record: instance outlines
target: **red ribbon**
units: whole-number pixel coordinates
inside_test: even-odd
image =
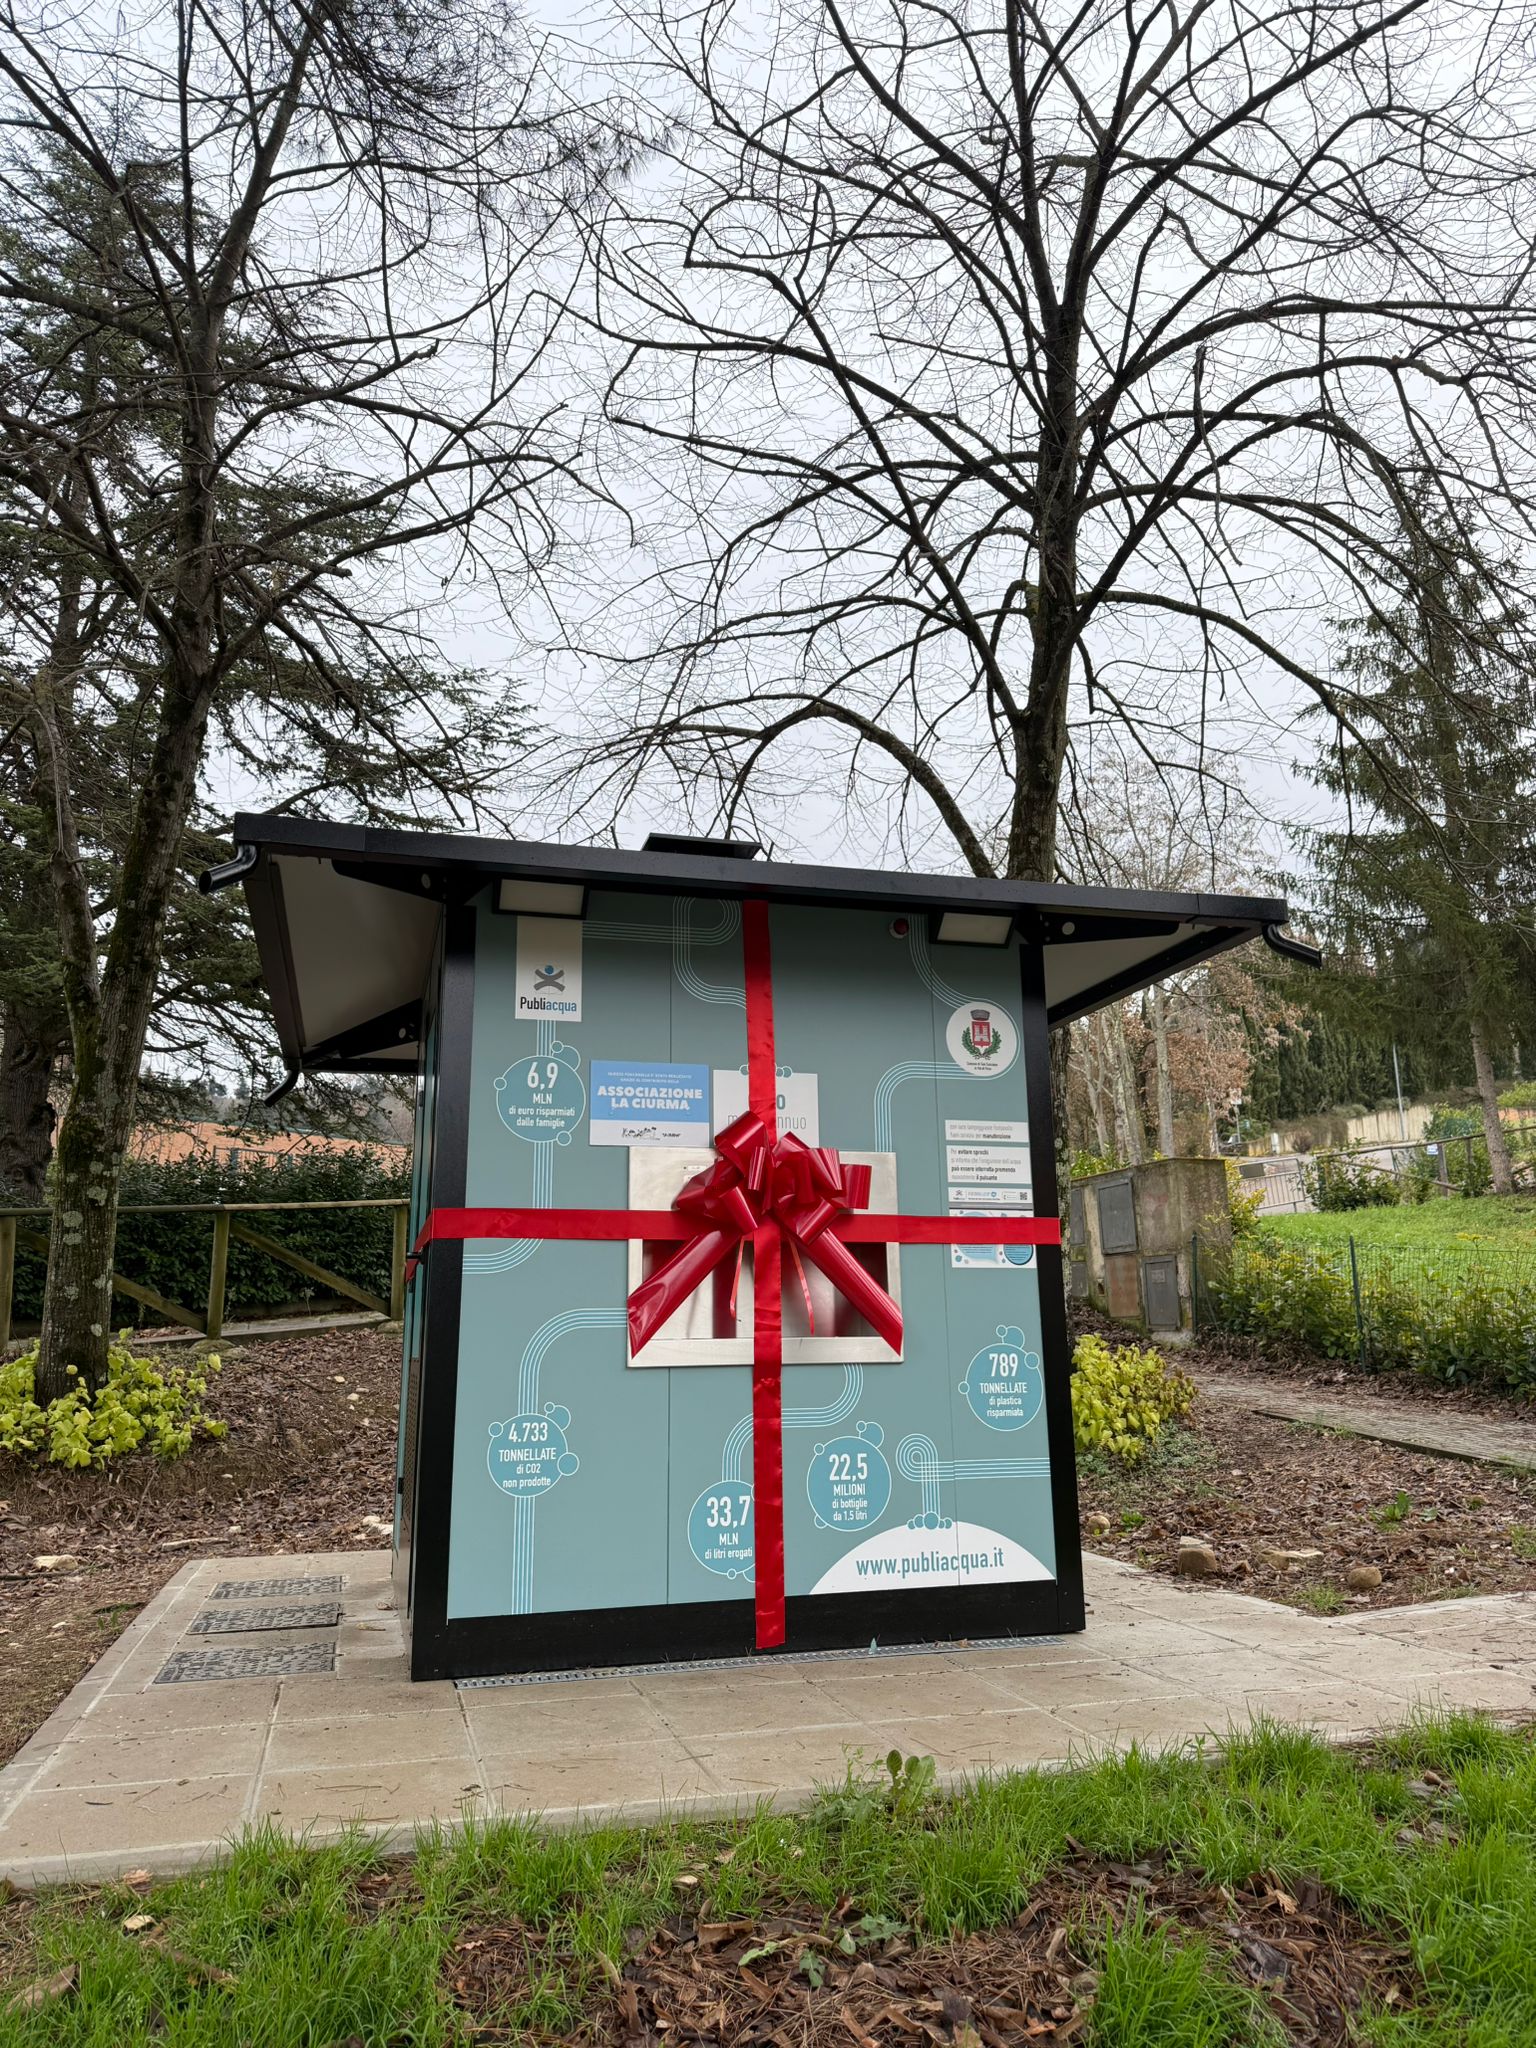
[[[871,1170],[776,1130],[777,1088],[767,902],[750,898],[743,903],[749,1108],[715,1139],[717,1159],[682,1188],[668,1212],[537,1209],[443,1209],[431,1211],[412,1249],[408,1278],[431,1241],[487,1238],[678,1241],[679,1249],[631,1293],[628,1305],[631,1353],[637,1353],[727,1258],[735,1256],[738,1276],[746,1244],[753,1245],[753,1355],[752,1381],[755,1620],[758,1649],[778,1647],[785,1639],[782,1425],[782,1247],[787,1244],[809,1306],[802,1262],[814,1264],[894,1351],[902,1344],[902,1318],[894,1299],[846,1247],[853,1243],[1059,1244],[1059,1219],[920,1217],[866,1213]]]

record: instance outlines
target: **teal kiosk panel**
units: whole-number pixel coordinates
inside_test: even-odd
[[[751,1654],[759,1550],[775,1533],[754,1495],[752,1251],[724,1259],[635,1353],[628,1328],[628,1296],[677,1246],[645,1235],[539,1235],[538,1216],[667,1214],[750,1104],[744,906],[765,905],[778,1128],[868,1173],[867,1212],[963,1223],[966,1242],[859,1242],[854,1253],[901,1314],[897,1346],[814,1266],[787,1255],[781,1280],[784,1651],[1060,1633],[1084,1626],[1060,1243],[989,1240],[985,1226],[1050,1239],[1058,1212],[1049,1064],[1051,1025],[1283,921],[1284,904],[774,866],[729,843],[660,841],[637,855],[263,819],[237,819],[245,885],[290,1065],[416,1074],[417,1121],[409,1237],[422,1241],[406,1296],[394,1557],[415,1677],[469,1676]],[[511,1210],[513,1224],[452,1228],[465,1213]]]

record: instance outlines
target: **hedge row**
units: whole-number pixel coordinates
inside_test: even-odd
[[[334,1154],[318,1148],[275,1160],[256,1157],[233,1169],[204,1156],[168,1165],[135,1162],[126,1172],[122,1202],[342,1202],[405,1195],[410,1169],[390,1155],[366,1150]],[[387,1300],[393,1227],[390,1210],[341,1210],[248,1216],[249,1226]],[[115,1270],[199,1314],[206,1304],[213,1232],[211,1215],[122,1215],[117,1240]],[[329,1296],[326,1287],[265,1254],[231,1239],[226,1284],[225,1320],[252,1319]],[[44,1259],[18,1247],[13,1317],[18,1327],[37,1323],[42,1313]],[[157,1312],[118,1294],[113,1304],[119,1327],[140,1327],[162,1322]]]
[[[1362,1362],[1374,1370],[1411,1369],[1445,1381],[1480,1380],[1512,1388],[1536,1388],[1536,1256],[1489,1246],[1402,1247],[1356,1243],[1353,1271],[1350,1243],[1285,1241],[1261,1231],[1235,1239],[1229,1254],[1202,1256],[1200,1320],[1242,1334],[1290,1340],[1330,1358]]]

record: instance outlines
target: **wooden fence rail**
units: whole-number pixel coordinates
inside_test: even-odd
[[[350,1300],[397,1321],[403,1316],[409,1203],[405,1197],[378,1197],[346,1201],[127,1204],[120,1208],[119,1215],[169,1214],[206,1215],[213,1218],[213,1237],[206,1303],[201,1314],[114,1270],[113,1291],[150,1308],[166,1319],[214,1340],[224,1331],[229,1242],[234,1239]],[[250,1226],[243,1218],[260,1213],[386,1209],[394,1212],[388,1301]],[[47,1209],[0,1209],[0,1352],[10,1341],[15,1289],[15,1257],[18,1247],[47,1257],[48,1234],[26,1226],[31,1219],[48,1221]]]

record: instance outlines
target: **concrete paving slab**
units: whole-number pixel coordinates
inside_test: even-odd
[[[152,1781],[156,1774],[201,1778],[238,1774],[250,1777],[260,1765],[270,1731],[267,1722],[233,1722],[183,1731],[174,1745],[166,1742],[163,1731],[125,1733],[114,1726],[62,1742],[38,1771],[33,1791]]]
[[[590,1697],[578,1703],[562,1701],[559,1687],[541,1687],[536,1690],[461,1694],[461,1707],[468,1725],[483,1749],[541,1756],[562,1751],[668,1738],[672,1732],[654,1700],[628,1688],[608,1698]],[[696,1698],[678,1705],[679,1718],[700,1704]],[[772,1715],[772,1726],[784,1725],[778,1715]],[[718,1708],[713,1726],[721,1725]]]
[[[121,1870],[145,1861],[146,1867],[178,1867],[211,1854],[243,1820],[249,1781],[243,1773],[216,1778],[183,1778],[54,1790],[30,1790],[0,1828],[0,1850],[8,1869],[34,1862],[55,1879],[66,1880],[77,1874],[102,1875],[105,1860],[115,1856]]]
[[[946,1784],[989,1770],[1051,1765],[1134,1742],[1154,1747],[1225,1735],[1263,1712],[1344,1738],[1401,1722],[1420,1701],[1536,1716],[1536,1597],[1522,1594],[1322,1619],[1226,1590],[1182,1588],[1112,1560],[1086,1558],[1091,1611],[1087,1634],[1065,1639],[847,1659],[778,1659],[721,1671],[666,1671],[485,1687],[410,1683],[384,1553],[189,1560],[0,1776],[0,1873],[20,1883],[97,1878],[137,1866],[168,1872],[206,1859],[243,1826],[267,1818],[319,1841],[356,1822],[392,1846],[471,1814],[537,1812],[553,1823],[620,1814],[634,1823],[683,1808],[712,1812],[802,1803],[818,1785],[840,1784],[855,1754],[876,1761],[892,1748],[932,1756]],[[281,1578],[306,1589],[341,1579],[331,1673],[156,1685],[155,1676],[179,1649],[207,1642],[187,1632],[220,1583]],[[324,1629],[253,1635],[251,1642],[331,1639]]]
[[[419,1762],[453,1761],[469,1765],[475,1762],[470,1731],[462,1715],[448,1708],[432,1713],[367,1714],[287,1722],[262,1731],[266,1745],[264,1776],[291,1771],[354,1767],[362,1756],[371,1768]]]
[[[885,1721],[905,1715],[915,1719],[931,1716],[951,1717],[1002,1709],[1020,1702],[1001,1675],[973,1669],[937,1670],[911,1679],[899,1659],[880,1669],[827,1665],[818,1690],[825,1704],[822,1721]]]
[[[640,1696],[645,1706],[657,1716],[661,1730],[670,1732],[685,1745],[716,1736],[724,1727],[741,1734],[792,1727],[845,1727],[859,1720],[861,1710],[846,1705],[829,1688],[812,1685],[767,1687],[754,1694],[749,1688],[711,1696],[706,1692],[672,1693],[663,1682]],[[483,1725],[478,1712],[472,1712],[477,1726]]]
[[[434,1817],[452,1823],[484,1810],[483,1788],[477,1768],[466,1760],[425,1760],[387,1764],[368,1761],[327,1768],[265,1771],[257,1790],[250,1818],[275,1820],[291,1831],[323,1836],[353,1823],[369,1827],[426,1822]]]
[[[1153,1698],[1063,1703],[1054,1709],[1053,1717],[1063,1723],[1069,1731],[1075,1755],[1084,1757],[1105,1747],[1124,1748],[1133,1742],[1148,1748],[1175,1746],[1214,1732],[1225,1732],[1230,1725],[1241,1725],[1246,1718],[1235,1704],[1226,1710],[1205,1694],[1168,1694]]]
[[[730,1806],[721,1778],[701,1759],[670,1740],[641,1742],[539,1758],[494,1753],[483,1760],[484,1779],[491,1811],[506,1813],[534,1812],[563,1817],[607,1815],[639,1821],[665,1809],[705,1805],[716,1810]]]
[[[1334,1689],[1302,1688],[1292,1690],[1260,1688],[1245,1692],[1238,1702],[1250,1718],[1265,1717],[1309,1728],[1316,1728],[1337,1736],[1366,1735],[1407,1719],[1408,1698],[1362,1684]]]
[[[1055,1713],[1070,1704],[1125,1702],[1133,1706],[1184,1693],[1189,1689],[1171,1681],[1163,1681],[1148,1671],[1116,1663],[1095,1667],[1066,1667],[1034,1674],[1019,1689],[1024,1703]]]
[[[1426,1680],[1418,1692],[1423,1700],[1453,1708],[1536,1716],[1536,1673],[1527,1668],[1503,1669],[1489,1666],[1439,1673]]]
[[[940,1774],[949,1778],[1006,1768],[1010,1759],[1027,1752],[1040,1764],[1066,1762],[1077,1739],[1066,1721],[1032,1707],[1005,1707],[996,1711],[870,1723],[866,1732],[866,1752],[876,1759],[897,1747],[907,1754],[931,1755]]]

